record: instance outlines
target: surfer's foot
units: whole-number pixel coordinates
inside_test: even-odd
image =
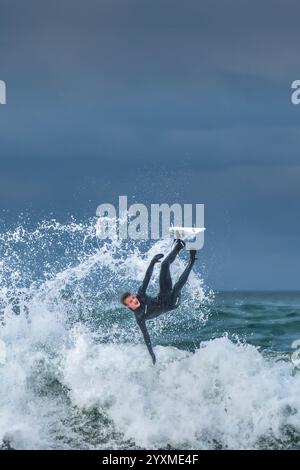
[[[197,252],[196,250],[190,250],[190,257],[191,261],[194,261],[198,259],[196,256]]]
[[[180,239],[175,239],[174,242],[175,245],[178,250],[182,250],[185,246],[186,245],[184,241]]]

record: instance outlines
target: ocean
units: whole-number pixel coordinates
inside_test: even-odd
[[[114,240],[100,241],[96,235],[96,221],[60,223],[50,219],[33,227],[24,221],[13,228],[1,228],[0,241],[0,449],[300,449],[300,372],[297,366],[295,343],[300,337],[300,292],[219,292],[207,285],[201,274],[201,255],[184,291],[181,306],[175,310],[147,323],[158,362],[153,365],[131,312],[119,304],[119,296],[125,290],[136,291],[152,255],[170,250],[171,240],[160,240],[152,243]],[[175,280],[186,264],[187,253],[182,253],[172,266],[172,275]],[[158,265],[149,288],[149,294],[157,293]]]

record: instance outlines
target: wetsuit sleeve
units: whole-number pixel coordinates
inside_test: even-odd
[[[147,346],[149,353],[151,356],[153,363],[154,365],[156,361],[156,358],[152,348],[150,337],[146,326],[145,320],[137,320],[137,322],[142,332],[146,346]]]
[[[146,272],[142,285],[139,287],[138,291],[138,295],[144,295],[148,286],[150,280],[152,275],[155,263],[155,262],[156,261],[152,260],[149,265]]]

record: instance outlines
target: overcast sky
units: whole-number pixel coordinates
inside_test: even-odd
[[[299,289],[300,185],[300,106],[291,104],[291,83],[300,77],[300,5],[299,1],[255,0],[150,0],[50,0],[0,0],[0,78],[7,84],[7,105],[0,107],[0,206],[2,222],[11,223],[19,213],[27,211],[35,221],[51,214],[63,221],[71,214],[81,218],[95,215],[96,207],[103,202],[116,203],[119,195],[128,195],[129,202],[205,203],[206,242],[202,252],[207,283],[214,289]]]

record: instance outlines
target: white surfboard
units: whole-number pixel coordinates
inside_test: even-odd
[[[170,234],[172,234],[174,238],[187,239],[192,239],[196,237],[199,234],[205,231],[205,227],[187,227],[173,226],[169,228]]]

